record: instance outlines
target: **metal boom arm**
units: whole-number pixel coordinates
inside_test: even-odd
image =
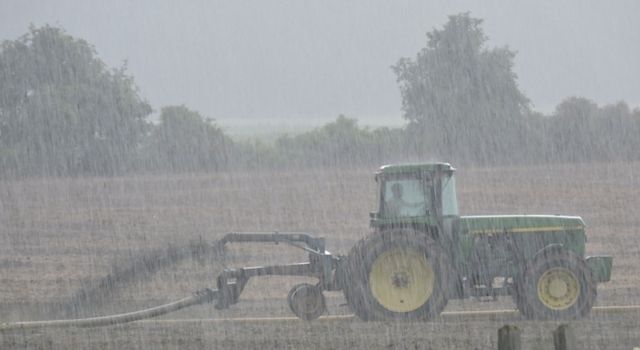
[[[340,258],[332,256],[330,252],[325,250],[325,240],[321,238],[316,238],[306,233],[294,232],[288,232],[282,233],[278,232],[266,233],[249,232],[237,233],[233,232],[225,235],[218,243],[218,248],[222,250],[227,243],[285,243],[309,252],[309,262],[281,265],[251,267],[225,270],[217,279],[217,287],[219,292],[216,305],[220,309],[227,308],[231,305],[237,303],[240,295],[251,277],[274,275],[287,276],[302,276],[318,278],[320,287],[324,290],[339,290],[334,277],[334,272],[338,265]],[[303,242],[304,246],[298,244]]]

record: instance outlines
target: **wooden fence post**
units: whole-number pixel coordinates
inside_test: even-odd
[[[498,350],[521,350],[521,344],[520,331],[517,326],[506,325],[498,330]]]
[[[555,350],[577,350],[576,339],[572,329],[567,325],[560,325],[553,333],[554,346]]]

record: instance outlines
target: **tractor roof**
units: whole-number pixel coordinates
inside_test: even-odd
[[[392,174],[405,173],[425,171],[435,171],[439,170],[444,171],[452,171],[456,170],[448,163],[438,162],[436,163],[409,164],[405,164],[385,165],[380,167],[377,174]]]

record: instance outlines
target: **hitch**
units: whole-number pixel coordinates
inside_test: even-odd
[[[318,284],[314,286],[305,284],[294,286],[288,297],[289,304],[293,312],[299,317],[307,320],[317,318],[325,311],[323,291],[335,291],[341,289],[336,280],[335,272],[340,262],[340,257],[334,256],[325,249],[325,238],[316,238],[307,233],[295,232],[273,232],[269,233],[247,232],[240,233],[234,232],[225,235],[217,244],[216,249],[223,251],[227,243],[263,243],[286,244],[303,250],[309,253],[309,262],[280,265],[249,267],[233,269],[226,269],[217,279],[217,285],[218,293],[216,303],[216,309],[225,309],[238,302],[241,294],[250,278],[262,276],[300,276],[318,278]],[[315,310],[309,310],[310,306]]]

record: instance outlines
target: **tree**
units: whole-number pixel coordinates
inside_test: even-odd
[[[486,48],[487,39],[481,27],[482,20],[470,17],[467,12],[450,17],[442,29],[435,29],[427,34],[427,45],[417,55],[415,59],[403,58],[393,67],[400,87],[404,117],[408,122],[408,137],[415,142],[416,151],[430,150],[448,158],[456,155],[473,160],[486,161],[495,156],[508,156],[526,133],[525,115],[529,112],[529,101],[518,88],[515,74],[512,70],[515,53],[506,48]]]
[[[147,131],[146,117],[151,113],[151,107],[139,97],[137,88],[132,78],[126,74],[126,66],[111,70],[98,58],[94,48],[83,40],[76,39],[65,33],[62,29],[49,26],[38,28],[32,26],[27,34],[13,41],[4,41],[0,47],[0,149],[0,166],[5,174],[24,175],[111,174],[125,171],[131,167],[139,144]]]
[[[633,160],[638,159],[640,145],[637,136],[640,132],[640,120],[634,117],[628,106],[625,102],[600,107],[593,101],[583,97],[568,97],[556,106],[554,115],[547,120],[547,133],[552,141],[548,144],[553,148],[552,153],[562,161],[586,161],[597,160],[601,161],[616,160]]]
[[[189,172],[221,169],[229,165],[229,156],[233,149],[233,143],[214,122],[211,118],[205,118],[197,112],[188,109],[185,105],[162,107],[159,124],[153,128],[144,151],[148,164],[154,169],[161,169],[176,172]]]
[[[336,120],[304,133],[293,136],[282,136],[275,141],[276,153],[282,155],[284,160],[289,162],[308,165],[338,166],[360,164],[379,157],[375,154],[380,143],[384,141],[382,132],[374,133],[367,128],[359,128],[357,120],[340,115]],[[378,140],[374,136],[379,136]]]
[[[570,97],[565,99],[556,106],[554,116],[549,120],[551,124],[547,129],[552,138],[553,154],[560,157],[565,161],[580,161],[594,158],[598,139],[593,137],[594,136],[596,118],[598,114],[598,107],[596,103],[588,99],[580,97]]]

